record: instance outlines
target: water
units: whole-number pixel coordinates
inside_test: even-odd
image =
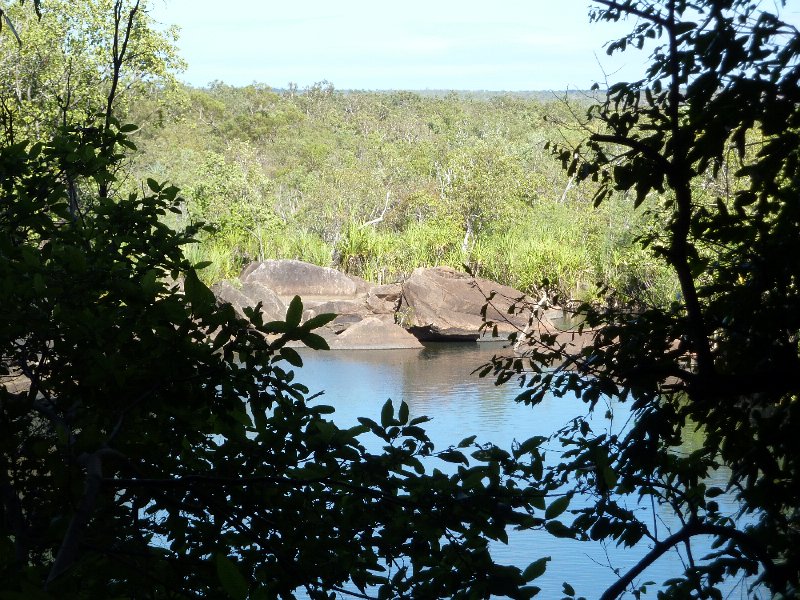
[[[585,406],[573,397],[548,397],[535,408],[515,403],[512,399],[520,392],[512,382],[496,387],[490,378],[480,379],[472,371],[503,349],[496,345],[460,344],[431,344],[420,350],[303,352],[304,365],[296,377],[314,392],[325,391],[319,401],[337,408],[333,418],[341,428],[356,425],[360,415],[378,421],[382,405],[389,397],[398,405],[401,400],[409,405],[411,418],[424,415],[433,419],[424,426],[439,450],[468,436],[477,435],[477,442],[492,442],[508,450],[514,440],[524,440],[534,435],[550,435],[572,418],[585,412]],[[558,539],[540,531],[510,532],[508,545],[497,543],[492,548],[497,561],[523,567],[542,556],[551,556],[546,573],[533,583],[542,588],[541,598],[561,597],[562,582],[569,581],[579,596],[598,597],[615,579],[615,569],[623,574],[649,550],[646,545],[630,549]],[[683,558],[676,553],[669,553],[652,566],[640,580],[662,582],[683,572]],[[671,513],[656,514],[660,534],[679,525]],[[623,424],[626,414],[625,405],[612,406],[617,424]],[[732,586],[727,592],[730,598],[747,597],[746,588]],[[717,472],[708,485],[726,486],[726,473]],[[721,498],[722,511],[735,512],[731,499]],[[693,549],[695,556],[702,556],[708,548],[698,544]],[[647,505],[639,509],[653,517]],[[690,439],[686,451],[693,450]]]

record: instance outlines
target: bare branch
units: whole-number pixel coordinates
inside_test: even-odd
[[[729,540],[738,545],[739,549],[761,564],[768,576],[778,580],[777,567],[768,554],[752,537],[737,529],[693,521],[688,523],[679,531],[660,542],[655,544],[652,550],[646,555],[623,576],[616,581],[601,595],[600,600],[613,600],[619,597],[634,580],[665,553],[678,545],[685,543],[693,537],[700,535],[712,535]]]
[[[113,105],[116,95],[120,77],[122,65],[124,60],[135,18],[139,8],[139,0],[134,5],[129,12],[124,32],[120,40],[120,29],[122,18],[122,0],[117,0],[114,9],[114,35],[112,49],[112,74],[111,87],[107,98],[107,102],[105,118],[105,131],[109,131],[113,110]]]
[[[367,226],[374,225],[383,221],[386,213],[388,209],[390,200],[391,190],[386,191],[385,204],[383,210],[380,216],[376,218],[366,222],[361,225],[360,228],[366,228]]]

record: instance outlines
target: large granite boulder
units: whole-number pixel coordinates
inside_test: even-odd
[[[305,318],[310,318],[319,314],[332,313],[339,315],[359,315],[363,317],[367,316],[370,312],[362,298],[348,299],[337,299],[333,300],[323,299],[313,297],[309,300],[301,296],[305,310]]]
[[[330,330],[337,335],[342,333],[350,327],[362,321],[364,317],[360,315],[352,314],[338,314],[335,319],[326,325],[325,328]]]
[[[283,320],[286,314],[287,306],[274,292],[257,282],[249,282],[242,285],[241,290],[227,281],[221,281],[210,287],[219,304],[228,303],[232,305],[235,311],[240,317],[245,318],[244,307],[254,307],[261,301],[265,321]]]
[[[524,297],[522,292],[486,279],[476,278],[448,267],[417,268],[403,285],[398,321],[421,340],[479,340],[480,328],[483,322],[482,311],[489,295],[494,292],[491,303],[486,312],[486,319],[497,323],[498,335],[503,336],[525,328],[528,323],[527,313],[520,315],[507,313],[514,301]]]
[[[400,283],[379,285],[370,287],[366,296],[366,304],[370,312],[374,314],[393,314],[398,310],[402,293],[402,287]]]
[[[304,298],[311,296],[322,296],[328,298],[350,298],[365,294],[370,287],[367,282],[359,278],[349,276],[332,268],[322,267],[296,260],[280,259],[252,263],[245,268],[239,278],[244,282],[259,282],[280,296],[287,297],[298,295]]]
[[[238,316],[245,318],[243,308],[256,304],[239,289],[235,287],[228,281],[222,281],[212,285],[210,289],[214,294],[219,305],[226,304],[231,304],[234,310]]]
[[[260,302],[262,303],[262,312],[264,316],[264,321],[272,321],[285,319],[286,313],[288,307],[276,293],[258,281],[249,281],[242,285],[241,292],[250,299],[253,306]]]
[[[342,350],[346,349],[359,350],[401,349],[422,348],[421,344],[417,338],[399,326],[391,323],[387,323],[376,317],[367,317],[352,325],[338,335],[330,345],[332,350]]]

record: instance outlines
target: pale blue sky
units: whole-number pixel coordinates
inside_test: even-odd
[[[303,87],[325,79],[340,89],[432,89],[509,90],[586,89],[609,73],[614,79],[638,77],[646,61],[646,53],[630,51],[612,59],[605,54],[602,44],[629,26],[588,23],[588,0],[407,0],[391,2],[384,0],[283,0],[279,2],[260,0],[151,0],[152,14],[161,24],[181,26],[180,50],[189,67],[180,78],[198,87],[217,79],[237,86],[257,82],[283,88],[290,80]]]

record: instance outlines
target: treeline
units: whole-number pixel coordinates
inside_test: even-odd
[[[629,211],[631,200],[622,196],[593,209],[591,184],[577,184],[544,146],[548,141],[570,145],[585,139],[587,131],[578,125],[597,96],[576,91],[563,98],[543,93],[493,95],[487,92],[339,92],[327,81],[302,90],[292,85],[278,91],[261,84],[238,88],[215,82],[203,90],[182,86],[172,74],[183,65],[174,47],[175,30],[158,31],[143,8],[131,32],[130,49],[121,70],[114,115],[121,121],[142,127],[131,139],[138,149],[127,165],[111,174],[110,186],[135,189],[147,178],[178,184],[185,199],[180,224],[200,220],[215,224],[190,250],[196,262],[212,262],[203,272],[208,282],[236,275],[250,259],[288,257],[336,267],[376,282],[399,280],[419,266],[468,265],[481,275],[530,291],[547,281],[565,297],[588,297],[601,285],[616,290],[625,299],[657,304],[674,297],[674,281],[650,254],[630,242],[649,227],[646,210]],[[66,124],[83,124],[85,136],[97,129],[97,113],[110,92],[109,32],[113,30],[114,0],[92,0],[86,3],[53,0],[44,5],[41,19],[31,3],[10,5],[7,12],[24,44],[11,35],[0,38],[0,119],[8,144],[21,139],[48,141]],[[74,181],[76,203],[92,194]]]
[[[657,304],[674,297],[674,282],[649,254],[630,242],[649,227],[647,210],[630,211],[632,201],[623,196],[594,209],[591,200],[595,190],[585,183],[577,185],[545,147],[547,141],[574,144],[587,134],[577,125],[592,99],[571,94],[568,98],[488,94],[389,92],[341,92],[325,81],[302,91],[293,85],[279,92],[261,84],[238,88],[215,82],[206,88],[171,89],[166,101],[156,106],[144,101],[134,122],[148,123],[135,138],[139,152],[131,166],[132,182],[148,177],[178,184],[187,202],[181,220],[204,220],[215,225],[191,251],[196,262],[212,261],[204,272],[208,282],[236,275],[247,261],[266,258],[295,258],[340,269],[376,282],[397,281],[418,266],[465,265],[482,275],[524,290],[536,290],[545,281],[566,297],[588,297],[601,285],[615,289],[623,298]]]

